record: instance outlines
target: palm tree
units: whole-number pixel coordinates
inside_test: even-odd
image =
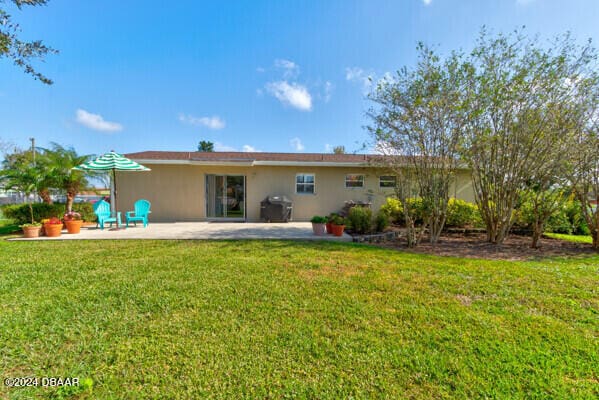
[[[29,201],[28,202],[30,211],[31,223],[35,223],[33,214],[33,210],[30,198],[31,194],[37,189],[41,177],[39,169],[31,165],[13,169],[5,169],[0,172],[0,182],[5,189],[15,190],[24,194]]]
[[[46,151],[44,155],[46,164],[47,182],[45,182],[48,187],[59,189],[66,194],[66,211],[71,212],[74,199],[77,194],[89,185],[87,178],[92,175],[88,172],[72,170],[72,168],[88,161],[93,156],[89,155],[79,155],[72,147],[66,148],[56,143],[51,143],[51,149]]]

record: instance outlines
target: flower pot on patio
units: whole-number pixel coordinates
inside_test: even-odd
[[[54,217],[44,224],[44,229],[46,236],[51,237],[57,237],[61,235],[61,233],[63,226],[63,222],[57,218]]]
[[[79,234],[83,221],[81,220],[74,220],[70,221],[65,221],[66,228],[68,233],[71,234]]]
[[[324,236],[326,233],[326,221],[327,221],[326,217],[316,216],[314,216],[311,220],[313,232],[315,236]]]
[[[332,224],[332,229],[334,237],[335,236],[342,236],[344,231],[345,225],[340,225]]]
[[[36,238],[40,236],[40,231],[42,227],[41,225],[29,224],[27,224],[21,227],[24,235],[24,238]]]
[[[331,223],[330,221],[325,224],[326,229],[326,233],[329,234],[333,234],[332,225],[332,221]]]

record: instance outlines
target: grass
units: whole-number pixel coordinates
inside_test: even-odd
[[[592,244],[592,237],[589,235],[574,235],[554,233],[545,233],[545,236],[556,239],[564,240],[577,243]]]
[[[418,398],[596,398],[599,389],[599,257],[522,262],[487,261],[417,255],[353,244],[264,241],[114,241],[0,242],[0,371],[2,376],[50,376],[87,378],[93,382],[93,392],[82,390],[75,398]],[[0,384],[0,398],[66,397],[64,389],[48,388],[8,389]]]

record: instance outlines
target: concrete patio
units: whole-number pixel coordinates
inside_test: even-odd
[[[52,238],[43,236],[35,239],[14,238],[9,240],[21,240],[25,241],[36,240],[95,240],[130,239],[262,239],[307,240],[317,240],[340,241],[348,242],[352,240],[350,236],[346,234],[338,238],[332,235],[320,236],[314,236],[310,222],[271,223],[197,222],[176,222],[174,223],[152,223],[145,228],[140,224],[136,227],[132,226],[126,229],[111,232],[106,226],[104,230],[93,227],[82,227],[80,234],[67,234],[65,229],[60,237]]]

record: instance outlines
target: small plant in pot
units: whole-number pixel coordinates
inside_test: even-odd
[[[70,211],[63,216],[63,220],[69,234],[76,234],[80,233],[80,231],[83,221],[81,216],[79,213]]]
[[[339,216],[335,216],[333,220],[332,221],[332,227],[333,235],[336,236],[342,236],[345,228],[345,221],[343,217]]]
[[[61,235],[61,232],[63,227],[63,223],[59,218],[53,217],[52,217],[44,224],[44,228],[46,236],[51,237],[57,237]]]
[[[333,221],[338,215],[335,213],[331,213],[327,219],[326,226],[326,230],[327,234],[333,234],[332,226],[333,222]]]
[[[327,218],[322,216],[313,216],[311,220],[314,235],[318,236],[322,236],[326,234],[326,228]]]
[[[42,223],[33,222],[35,223],[30,223],[24,224],[20,226],[24,234],[25,239],[26,238],[36,238],[40,236],[40,231],[42,227]]]

